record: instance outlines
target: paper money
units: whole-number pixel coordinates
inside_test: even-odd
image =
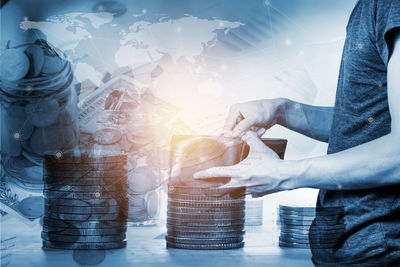
[[[79,116],[80,128],[81,132],[88,133],[93,133],[98,129],[97,125],[99,119],[105,108],[107,100],[111,93],[116,90],[120,90],[127,94],[128,91],[135,91],[131,94],[139,96],[141,91],[144,86],[138,82],[127,76],[119,76],[116,78],[114,78],[94,91],[91,95],[79,102],[80,112]],[[118,110],[117,104],[113,104],[115,105],[112,110]]]
[[[22,220],[25,224],[32,225],[33,221],[43,216],[44,206],[44,199],[40,194],[32,195],[26,191],[21,189],[12,183],[2,180],[0,183],[0,209],[8,213],[13,216],[16,216]]]

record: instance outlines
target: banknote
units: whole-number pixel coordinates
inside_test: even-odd
[[[0,210],[9,214],[6,216],[14,216],[18,217],[21,221],[30,226],[36,223],[34,222],[43,216],[44,206],[44,199],[41,193],[33,193],[22,189],[18,186],[2,178],[0,185]]]

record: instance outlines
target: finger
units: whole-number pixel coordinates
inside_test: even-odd
[[[265,128],[261,128],[256,131],[258,137],[260,137],[264,135],[266,131],[266,129]]]
[[[230,179],[232,180],[230,182],[223,185],[217,188],[222,189],[228,189],[241,188],[245,186],[245,185],[241,184],[243,183],[234,179]]]
[[[250,186],[246,187],[246,194],[251,194],[253,198],[254,197],[261,197],[265,195],[270,194],[277,192],[281,191],[280,190],[271,188],[270,186],[266,185],[259,185],[255,186]]]
[[[278,190],[266,190],[268,191],[256,192],[251,193],[251,195],[253,198],[257,198],[262,197],[266,195],[271,194],[278,192],[280,191]]]
[[[215,167],[204,170],[197,172],[193,175],[193,178],[198,179],[203,179],[221,177],[237,177],[238,175],[238,169],[234,164],[233,166],[223,167]]]
[[[244,135],[254,123],[252,119],[247,117],[248,118],[245,118],[238,123],[233,130],[232,137],[240,137]]]
[[[232,107],[231,107],[229,111],[229,113],[224,125],[223,129],[223,133],[227,133],[231,132],[238,121],[239,118],[240,120],[241,115],[239,111],[236,108]]]
[[[274,151],[264,144],[260,138],[258,137],[256,133],[252,132],[248,132],[244,135],[242,139],[244,141],[249,145],[250,149],[250,153],[258,152],[267,153],[274,157],[279,158],[279,157]]]
[[[266,150],[266,146],[258,136],[257,133],[249,131],[242,137],[242,140],[246,142],[249,146],[251,151],[255,152],[256,151],[264,152]]]

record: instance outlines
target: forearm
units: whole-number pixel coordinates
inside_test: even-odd
[[[287,128],[302,134],[319,141],[328,142],[331,127],[333,118],[333,107],[314,106],[303,104],[286,99],[282,99],[279,107],[277,117],[277,123]]]
[[[393,134],[389,134],[385,136],[375,140],[344,151],[325,156],[297,161],[290,161],[286,163],[292,170],[285,170],[291,172],[283,183],[283,187],[290,188],[310,187],[314,188],[332,190],[355,190],[372,188],[396,184],[400,184],[400,149],[398,145],[399,137]]]

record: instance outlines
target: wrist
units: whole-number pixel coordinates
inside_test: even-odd
[[[282,181],[280,187],[284,190],[291,190],[309,186],[305,177],[306,170],[308,169],[307,162],[309,161],[303,160],[285,160],[281,161],[282,165],[281,172],[283,174]]]
[[[286,112],[291,102],[289,99],[283,98],[278,98],[273,100],[275,103],[275,107],[274,116],[276,123],[282,126],[286,126]]]

